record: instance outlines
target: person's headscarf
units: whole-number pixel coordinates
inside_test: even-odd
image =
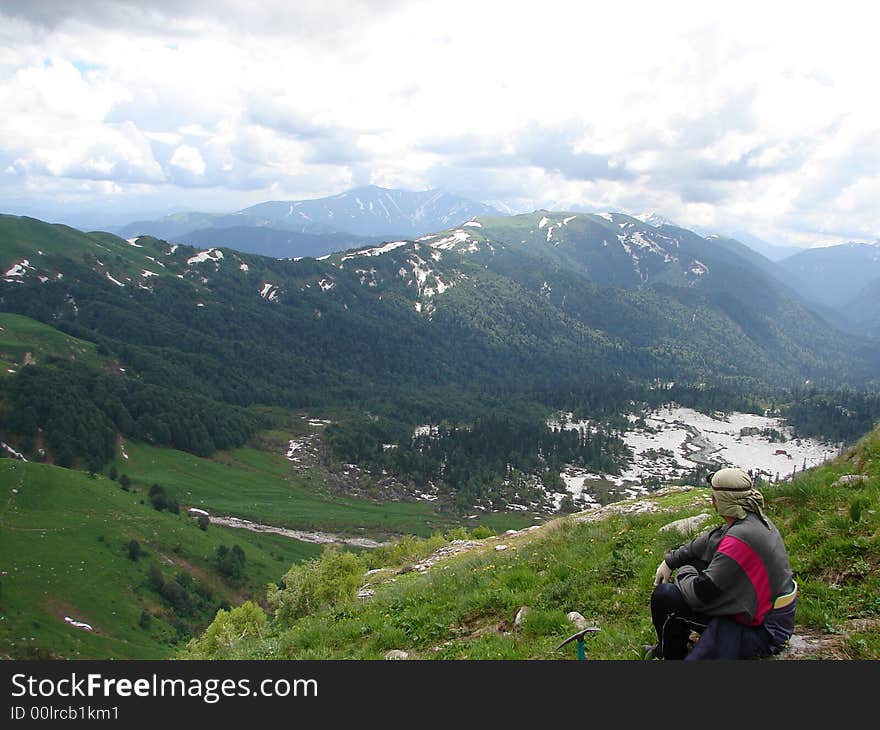
[[[754,512],[769,527],[768,521],[763,512],[764,501],[762,493],[754,488],[751,476],[740,468],[724,468],[710,475],[707,480],[712,488],[712,493],[715,499],[717,512],[723,517],[729,517],[737,519],[745,518],[747,512]]]

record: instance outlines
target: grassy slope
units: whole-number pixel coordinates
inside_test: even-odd
[[[119,456],[114,463],[119,473],[127,473],[134,483],[146,486],[158,481],[184,506],[193,506],[214,513],[234,516],[290,528],[378,536],[409,534],[427,536],[439,530],[446,530],[461,523],[461,519],[438,513],[432,504],[423,502],[377,502],[322,493],[318,471],[295,476],[283,453],[272,453],[248,447],[217,453],[211,458],[202,458],[186,453],[130,441],[124,446],[129,459]],[[513,513],[482,514],[478,522],[498,531],[533,524],[534,517]]]
[[[24,316],[4,312],[0,312],[0,377],[9,375],[8,369],[17,370],[25,361],[26,353],[30,353],[34,362],[41,363],[49,356],[68,360],[75,360],[88,367],[99,367],[102,361],[93,343],[69,336],[54,328]]]
[[[148,631],[137,626],[143,608],[154,612],[162,609],[160,598],[144,586],[148,565],[155,560],[169,576],[181,568],[209,586],[216,594],[234,605],[250,594],[261,595],[266,582],[277,580],[293,562],[317,555],[320,547],[281,537],[211,526],[202,532],[189,517],[157,511],[141,502],[141,494],[123,491],[111,480],[51,466],[0,458],[0,616],[0,656],[18,657],[50,654],[70,658],[163,658],[173,653],[173,629],[156,617]],[[232,588],[213,571],[213,558],[219,545],[240,544],[247,556],[246,583]],[[148,554],[136,562],[127,557],[125,549],[131,539],[137,540]],[[94,626],[94,633],[72,627],[64,622],[65,615]]]
[[[659,528],[674,520],[711,510],[708,489],[695,489],[642,499],[657,506],[658,511],[621,513],[627,502],[609,506],[605,519],[578,521],[587,514],[560,519],[534,531],[487,539],[480,547],[439,563],[424,573],[393,570],[371,575],[375,596],[367,601],[351,598],[285,626],[275,625],[265,638],[229,644],[220,654],[221,658],[377,659],[390,649],[406,650],[412,658],[463,659],[543,659],[575,657],[573,645],[557,652],[556,645],[574,630],[565,615],[577,610],[602,631],[588,642],[591,659],[639,659],[641,645],[654,640],[648,608],[653,573],[665,550],[684,541],[680,535]],[[798,476],[794,484],[765,489],[767,511],[783,532],[801,591],[796,633],[820,639],[823,648],[813,656],[825,658],[880,659],[880,428],[837,461]],[[868,474],[867,483],[832,487],[840,474]],[[531,607],[520,628],[514,628],[514,617],[521,606]],[[509,545],[505,551],[494,550],[501,543]]]
[[[110,234],[98,232],[88,234],[73,228],[59,224],[49,224],[32,218],[0,215],[0,270],[5,271],[13,264],[26,258],[31,266],[52,273],[50,262],[61,257],[83,262],[91,262],[96,258],[102,262],[104,269],[119,280],[129,277],[138,280],[145,268],[161,276],[170,274],[166,269],[146,257],[150,256],[161,261],[166,256],[167,246],[163,243],[147,237],[137,246]]]

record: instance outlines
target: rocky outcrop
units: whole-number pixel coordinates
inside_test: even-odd
[[[835,488],[847,485],[857,486],[868,481],[869,477],[865,475],[857,474],[850,474],[848,475],[844,475],[837,479],[831,486]]]

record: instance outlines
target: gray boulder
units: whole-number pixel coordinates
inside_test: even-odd
[[[832,485],[832,488],[840,487],[846,485],[857,485],[868,481],[869,477],[865,475],[850,474],[842,476],[835,481]]]
[[[697,515],[672,522],[661,527],[659,531],[676,531],[685,536],[697,531],[711,516],[708,512]]]

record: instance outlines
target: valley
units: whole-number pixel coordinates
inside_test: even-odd
[[[480,210],[449,228],[407,239],[355,241],[360,247],[292,261],[209,244],[197,247],[143,235],[126,238],[0,215],[0,456],[5,501],[0,516],[0,651],[5,657],[173,657],[220,612],[250,601],[268,611],[272,590],[295,565],[309,571],[321,555],[413,556],[531,529],[573,512],[649,495],[669,485],[694,485],[712,467],[740,464],[773,485],[833,458],[880,417],[875,346],[836,330],[737,248],[661,222],[658,228],[630,215],[540,212],[510,217]]]

